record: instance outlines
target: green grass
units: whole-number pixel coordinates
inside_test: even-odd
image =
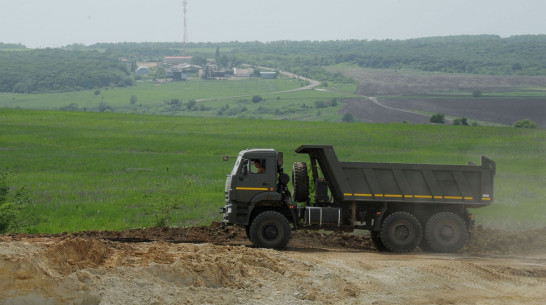
[[[302,120],[339,121],[342,117],[336,113],[341,105],[319,109],[315,108],[315,101],[328,101],[334,98],[354,97],[355,87],[342,84],[333,84],[333,88],[320,88],[323,90],[308,90],[292,92],[282,92],[302,87],[302,82],[293,79],[281,78],[272,80],[260,79],[212,80],[191,79],[184,82],[172,82],[159,85],[151,81],[141,81],[134,87],[58,93],[34,94],[24,94],[0,93],[0,107],[49,110],[61,110],[69,106],[74,110],[92,112],[96,112],[104,110],[121,113],[133,113],[207,117],[231,117]],[[259,103],[252,103],[252,98],[255,94],[261,96],[266,100]],[[187,104],[188,100],[198,100],[194,108],[188,109]],[[137,97],[137,102],[133,104],[129,103],[132,95]],[[173,99],[178,99],[181,103],[171,104]],[[224,112],[227,103],[231,109]]]
[[[236,155],[240,150],[251,147],[272,148],[285,152],[285,168],[289,169],[293,161],[302,160],[303,156],[295,154],[293,150],[302,144],[333,144],[341,161],[359,161],[464,164],[468,161],[479,163],[482,154],[498,162],[495,190],[496,200],[490,207],[473,210],[478,223],[508,228],[545,226],[546,222],[545,190],[546,180],[546,130],[529,130],[500,127],[486,127],[460,128],[456,126],[440,126],[397,124],[376,124],[292,121],[187,117],[110,113],[64,112],[8,109],[0,109],[0,168],[7,168],[10,175],[10,184],[14,189],[25,187],[30,191],[34,205],[26,208],[28,212],[36,212],[40,217],[40,223],[29,229],[34,232],[56,232],[106,229],[114,230],[155,225],[159,203],[173,202],[173,209],[167,220],[169,226],[183,226],[209,223],[222,217],[217,211],[223,204],[223,191],[225,175],[231,170],[232,162],[222,162],[222,154]]]

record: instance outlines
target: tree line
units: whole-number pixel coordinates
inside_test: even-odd
[[[352,81],[339,74],[328,73],[323,66],[346,63],[366,68],[387,69],[408,69],[434,72],[503,75],[546,76],[546,61],[544,55],[546,48],[546,35],[526,35],[503,38],[493,35],[435,37],[403,40],[364,40],[241,42],[236,41],[215,43],[211,42],[188,43],[187,52],[193,59],[195,64],[204,65],[208,58],[216,58],[219,65],[235,67],[243,63],[259,66],[266,66],[322,81],[348,82]],[[133,84],[129,68],[119,61],[120,57],[128,57],[133,64],[139,61],[160,61],[165,56],[184,56],[184,45],[179,42],[147,42],[143,43],[125,42],[121,43],[100,43],[88,46],[77,44],[69,45],[59,49],[45,49],[33,50],[19,44],[0,44],[0,92],[28,93],[92,89],[110,86],[127,86]],[[21,51],[1,50],[15,48]]]
[[[546,35],[537,35],[515,36],[507,38],[491,35],[478,35],[476,36],[459,36],[437,37],[403,40],[375,40],[371,41],[361,40],[329,41],[280,41],[265,43],[246,43],[237,50],[243,53],[254,56],[257,60],[274,61],[290,61],[292,65],[297,62],[299,67],[308,66],[324,66],[343,63],[355,64],[365,68],[392,69],[408,69],[437,72],[456,73],[535,76],[546,75],[546,61],[544,55],[546,48]]]
[[[120,87],[133,85],[133,81],[128,67],[120,61],[118,57],[96,51],[72,51],[57,49],[38,49],[36,50],[0,52],[0,92],[31,93],[70,91],[108,87]]]
[[[215,58],[215,50],[221,49],[223,58],[230,61],[261,64],[265,63],[276,64],[275,68],[291,67],[296,68],[325,66],[343,63],[355,64],[367,68],[390,69],[409,69],[436,72],[505,75],[522,75],[531,76],[546,75],[546,61],[544,57],[546,46],[546,35],[523,35],[504,38],[494,35],[463,35],[459,36],[433,37],[402,40],[356,40],[310,41],[236,42],[238,41],[214,43],[210,42],[188,43],[187,49],[191,56]],[[169,42],[157,43],[145,42],[147,43],[103,43],[92,45],[86,48],[105,50],[125,56],[136,56],[141,60],[159,59],[163,56],[172,56],[183,55],[184,49],[182,43]]]

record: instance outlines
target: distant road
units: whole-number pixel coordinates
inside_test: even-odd
[[[291,92],[303,90],[309,90],[319,86],[321,82],[307,78],[285,71],[279,71],[279,73],[289,77],[291,78],[295,78],[303,80],[309,82],[309,85],[302,87],[290,90],[285,91],[275,92],[276,93]],[[259,68],[263,68],[265,67],[261,67]]]
[[[423,116],[428,118],[431,116],[429,115],[417,112],[389,106],[386,105],[381,103],[376,97],[365,97],[371,100],[372,102],[378,106],[382,107],[386,109],[394,111],[398,111],[413,114]],[[452,120],[447,118],[445,119],[447,123],[452,123]]]
[[[285,71],[279,71],[279,73],[284,75],[290,78],[294,78],[302,80],[309,82],[309,85],[302,87],[289,90],[279,91],[273,92],[257,93],[248,95],[230,96],[222,97],[208,98],[200,99],[196,99],[196,102],[215,100],[229,99],[236,98],[249,97],[253,96],[257,94],[269,94],[286,93],[305,90],[310,90],[320,85],[320,82],[315,80],[296,75],[296,74]],[[272,68],[264,67],[259,66],[259,68],[265,69],[269,69],[273,70]]]

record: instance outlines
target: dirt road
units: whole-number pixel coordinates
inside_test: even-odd
[[[313,232],[296,232],[287,249],[283,251],[251,248],[241,228],[225,228],[216,223],[208,227],[169,229],[132,230],[121,232],[86,232],[74,234],[46,235],[0,235],[0,304],[542,304],[546,298],[546,229],[522,232],[503,232],[492,230],[477,230],[472,241],[461,253],[440,255],[420,252],[402,255],[375,252],[367,234],[328,234]]]

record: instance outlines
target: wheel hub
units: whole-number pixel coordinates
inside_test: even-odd
[[[263,230],[263,234],[264,238],[268,240],[272,240],[276,238],[277,237],[279,232],[278,231],[277,227],[272,225],[267,225]]]
[[[409,237],[410,233],[410,232],[409,228],[405,225],[398,225],[400,226],[396,226],[394,231],[394,235],[397,240],[405,240]]]
[[[454,231],[452,227],[448,225],[445,225],[440,228],[439,235],[440,238],[445,241],[451,240],[454,236]]]

